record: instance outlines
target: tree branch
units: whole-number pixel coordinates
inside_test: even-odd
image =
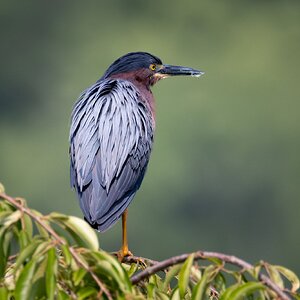
[[[193,253],[187,253],[189,254],[184,254],[177,256],[172,257],[162,261],[156,263],[137,274],[131,277],[132,284],[136,284],[152,275],[169,267],[183,262]],[[214,252],[198,251],[194,253],[194,260],[205,260],[211,258],[217,258],[225,262],[230,264],[235,265],[246,270],[250,270],[254,268],[254,266],[245,261],[234,256],[230,256],[225,254]],[[290,298],[274,283],[265,275],[260,273],[258,276],[259,280],[262,282],[272,290],[283,300],[289,300]],[[129,262],[131,257],[128,257]]]
[[[146,266],[147,266],[147,264],[151,266],[156,264],[159,263],[158,261],[143,257],[136,256],[130,255],[132,256],[128,256],[124,257],[122,262],[130,264],[133,263],[139,264],[141,263]]]
[[[42,217],[39,216],[33,213],[29,208],[25,207],[20,203],[19,204],[18,198],[15,198],[11,197],[4,193],[0,193],[0,198],[2,198],[6,200],[22,212],[28,215],[29,216],[42,226],[58,244],[63,245],[67,245],[66,241],[59,236],[48,224],[43,221]],[[69,250],[77,264],[83,268],[88,272],[89,272],[92,277],[100,288],[100,293],[98,294],[99,298],[103,292],[107,296],[109,300],[113,300],[110,293],[102,282],[97,276],[90,268],[80,257],[76,251],[73,247],[69,246]]]

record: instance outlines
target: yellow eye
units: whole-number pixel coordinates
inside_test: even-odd
[[[156,65],[154,64],[152,64],[148,67],[153,71],[157,70],[156,69]]]

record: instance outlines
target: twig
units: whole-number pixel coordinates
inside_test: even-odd
[[[192,253],[187,254],[183,254],[178,256],[175,256],[157,263],[147,268],[136,275],[132,276],[131,279],[132,284],[136,284],[142,280],[150,276],[171,266],[184,262]],[[220,253],[214,252],[198,251],[194,253],[194,260],[206,259],[213,258],[218,258],[224,262],[239,266],[240,267],[247,270],[248,269],[250,270],[254,268],[252,265],[245,261],[236,257]],[[262,282],[272,290],[283,300],[290,300],[290,297],[288,296],[274,283],[265,275],[260,273],[258,276],[259,280]]]
[[[14,261],[18,256],[18,254],[13,254],[15,255],[12,255],[8,257],[8,261]]]
[[[127,263],[139,263],[141,262],[146,265],[149,264],[151,266],[152,266],[158,263],[158,261],[143,257],[135,256],[131,255],[133,256],[128,256],[124,257],[122,262]]]
[[[4,193],[0,193],[0,198],[2,198],[6,200],[22,212],[26,214],[36,221],[38,223],[55,239],[58,244],[63,245],[67,245],[66,241],[59,236],[53,229],[44,222],[43,221],[41,217],[34,214],[29,208],[25,207],[20,203],[18,202],[17,198],[15,198],[11,197]],[[109,300],[113,300],[111,295],[110,293],[102,282],[97,276],[84,261],[82,261],[80,257],[77,253],[75,249],[73,247],[69,246],[69,250],[77,264],[81,266],[83,268],[88,272],[89,272],[92,277],[98,285],[100,289],[100,293],[98,295],[100,299],[102,292],[107,296]]]

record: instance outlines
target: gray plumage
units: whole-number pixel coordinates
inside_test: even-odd
[[[71,164],[70,168],[71,184],[76,189],[85,218],[92,226],[100,231],[104,231],[111,227],[121,216],[132,200],[141,183],[145,173],[151,151],[153,139],[154,122],[149,105],[142,97],[139,91],[131,82],[121,79],[104,78],[95,83],[82,94],[73,108],[70,133],[70,152]]]

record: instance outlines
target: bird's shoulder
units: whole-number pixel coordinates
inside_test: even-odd
[[[97,82],[85,91],[79,98],[73,109],[70,133],[70,140],[71,144],[70,149],[72,167],[77,174],[77,183],[81,188],[92,179],[92,170],[96,163],[101,175],[101,185],[109,187],[114,177],[119,175],[122,170],[125,163],[129,157],[132,164],[135,165],[138,157],[149,156],[152,146],[154,128],[151,118],[151,113],[141,99],[138,91],[133,84],[128,81],[120,79],[105,79]]]
[[[132,82],[125,79],[120,79],[108,78],[106,79],[101,79],[99,80],[84,91],[79,97],[79,101],[87,101],[88,99],[95,98],[97,99],[106,98],[110,96],[120,97],[121,98],[125,96],[130,97],[134,100],[138,101],[142,99],[139,91]]]
[[[75,129],[79,124],[81,118],[92,110],[96,109],[108,102],[119,105],[126,104],[130,103],[139,105],[144,102],[141,95],[139,91],[134,84],[127,80],[123,79],[109,79],[101,79],[82,92],[75,104],[73,108],[71,117],[72,125],[71,129]],[[145,107],[146,110],[148,107]]]
[[[154,127],[154,121],[152,117],[151,109],[145,100],[144,101],[139,91],[134,84],[129,81],[122,79],[101,79],[88,88],[80,95],[73,108],[71,116],[70,142],[79,129],[81,127],[89,121],[99,121],[99,117],[103,116],[107,118],[110,113],[110,118],[117,119],[120,117],[126,118],[125,112],[127,112],[127,117],[130,117],[130,114],[136,115],[139,118],[129,118],[132,120],[144,120],[150,127]]]

